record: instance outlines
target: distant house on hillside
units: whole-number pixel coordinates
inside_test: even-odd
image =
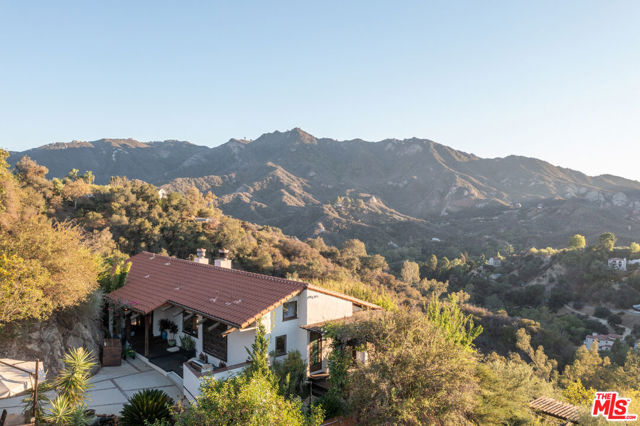
[[[627,259],[625,258],[619,258],[615,257],[617,258],[609,258],[608,261],[608,265],[609,269],[611,269],[621,271],[626,271],[627,269]]]
[[[492,257],[488,259],[488,265],[496,267],[501,266],[501,259],[497,257]]]
[[[111,305],[109,322],[112,335],[124,335],[141,357],[156,365],[175,381],[182,384],[185,396],[192,400],[199,395],[199,384],[208,375],[221,380],[238,373],[247,367],[247,353],[255,339],[258,323],[262,323],[270,340],[269,349],[272,359],[280,359],[293,351],[298,351],[307,366],[306,376],[312,381],[326,380],[329,371],[328,364],[329,343],[324,336],[321,324],[331,321],[346,321],[382,308],[368,302],[306,283],[233,269],[226,250],[220,250],[221,258],[215,259],[215,265],[210,265],[204,249],[199,249],[193,261],[142,252],[130,258],[131,267],[124,286],[106,295]],[[169,337],[167,322],[174,323]],[[170,345],[175,342],[183,349]]]
[[[193,221],[194,220],[197,223],[207,223],[211,222],[212,219],[208,217],[194,217]]]
[[[584,344],[589,350],[594,342],[594,341],[598,341],[598,351],[606,350],[610,350],[616,340],[622,339],[623,335],[613,334],[600,334],[594,333],[586,337],[584,341]]]
[[[627,263],[628,266],[640,264],[640,259],[631,259],[633,260],[629,260]]]
[[[167,192],[166,190],[161,188],[157,192],[160,199],[162,199],[166,197],[167,196]]]

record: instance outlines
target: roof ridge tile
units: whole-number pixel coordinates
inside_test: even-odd
[[[149,259],[152,260],[158,257],[168,259],[171,261],[176,261],[198,267],[209,268],[225,272],[235,273],[267,280],[276,281],[294,285],[297,285],[305,287],[309,286],[309,283],[302,281],[297,281],[269,275],[246,271],[239,269],[221,267],[213,265],[195,262],[190,260],[156,254],[151,252],[143,251],[130,257],[128,261],[142,254],[150,254],[155,257]]]

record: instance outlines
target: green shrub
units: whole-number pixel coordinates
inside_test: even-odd
[[[564,286],[556,285],[551,291],[547,304],[552,311],[556,312],[571,300],[573,295],[569,288]]]
[[[191,351],[195,350],[196,344],[195,340],[188,336],[184,335],[180,336],[180,346],[186,351]]]
[[[599,334],[607,334],[608,332],[608,327],[600,322],[596,320],[588,318],[587,318],[583,320],[587,332],[590,334],[593,332],[595,332]]]
[[[607,322],[610,324],[608,325],[615,326],[619,325],[622,323],[622,319],[619,315],[613,314],[611,315],[610,315]]]
[[[594,312],[594,316],[601,318],[607,318],[612,314],[610,310],[608,308],[598,306],[600,307],[596,307]]]
[[[289,398],[299,396],[302,398],[307,398],[309,389],[306,383],[306,364],[302,359],[299,351],[294,351],[288,353],[286,358],[282,361],[274,360],[271,368],[274,372],[278,382],[279,393]]]
[[[200,386],[201,394],[184,412],[179,414],[176,419],[178,425],[189,426],[214,425],[266,425],[289,426],[316,426],[322,423],[324,414],[320,407],[314,407],[308,415],[304,412],[302,402],[298,399],[290,400],[279,394],[277,387],[273,380],[258,370],[252,375],[244,374],[232,377],[226,380],[216,380],[211,376],[206,377]]]
[[[154,423],[158,421],[167,420],[171,419],[171,408],[174,402],[165,392],[157,389],[146,389],[133,395],[124,406],[121,412],[121,424],[127,426],[138,426],[147,423]]]

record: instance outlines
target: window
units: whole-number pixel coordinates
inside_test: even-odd
[[[281,356],[286,354],[287,353],[286,346],[286,335],[276,336],[275,352],[275,356]]]
[[[182,331],[187,334],[197,337],[198,333],[197,318],[195,315],[186,313],[183,316],[183,324]]]
[[[289,320],[298,318],[297,317],[297,301],[293,301],[283,304],[283,321]]]
[[[203,351],[225,362],[227,361],[227,338],[221,335],[223,332],[227,330],[227,326],[218,322],[208,319],[203,325]]]

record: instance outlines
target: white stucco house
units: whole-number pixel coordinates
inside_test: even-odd
[[[621,271],[626,271],[627,269],[627,259],[625,258],[609,258],[608,261],[608,267],[611,269]]]
[[[584,344],[589,350],[593,344],[596,340],[598,343],[598,351],[606,350],[610,350],[616,340],[622,339],[622,336],[617,334],[607,334],[605,335],[594,333],[585,337]]]
[[[627,266],[636,265],[640,264],[640,259],[631,259],[627,262]]]
[[[123,334],[140,354],[151,362],[169,370],[176,382],[180,374],[185,396],[191,400],[199,394],[200,381],[206,376],[223,379],[240,372],[247,366],[248,349],[254,341],[258,321],[265,326],[272,356],[277,359],[297,350],[307,364],[309,377],[328,374],[327,359],[328,344],[316,325],[327,321],[348,318],[363,310],[380,310],[378,306],[346,295],[324,289],[307,283],[233,269],[225,250],[221,250],[222,257],[215,260],[215,265],[209,265],[204,249],[200,249],[193,261],[168,257],[146,252],[139,253],[128,260],[132,264],[124,286],[106,295],[113,305],[123,307]],[[195,353],[185,357],[168,346],[160,326],[162,319],[174,322],[178,330],[175,337],[178,347],[187,336],[195,342]]]
[[[492,257],[487,260],[488,265],[496,267],[501,266],[501,259],[497,257]]]

